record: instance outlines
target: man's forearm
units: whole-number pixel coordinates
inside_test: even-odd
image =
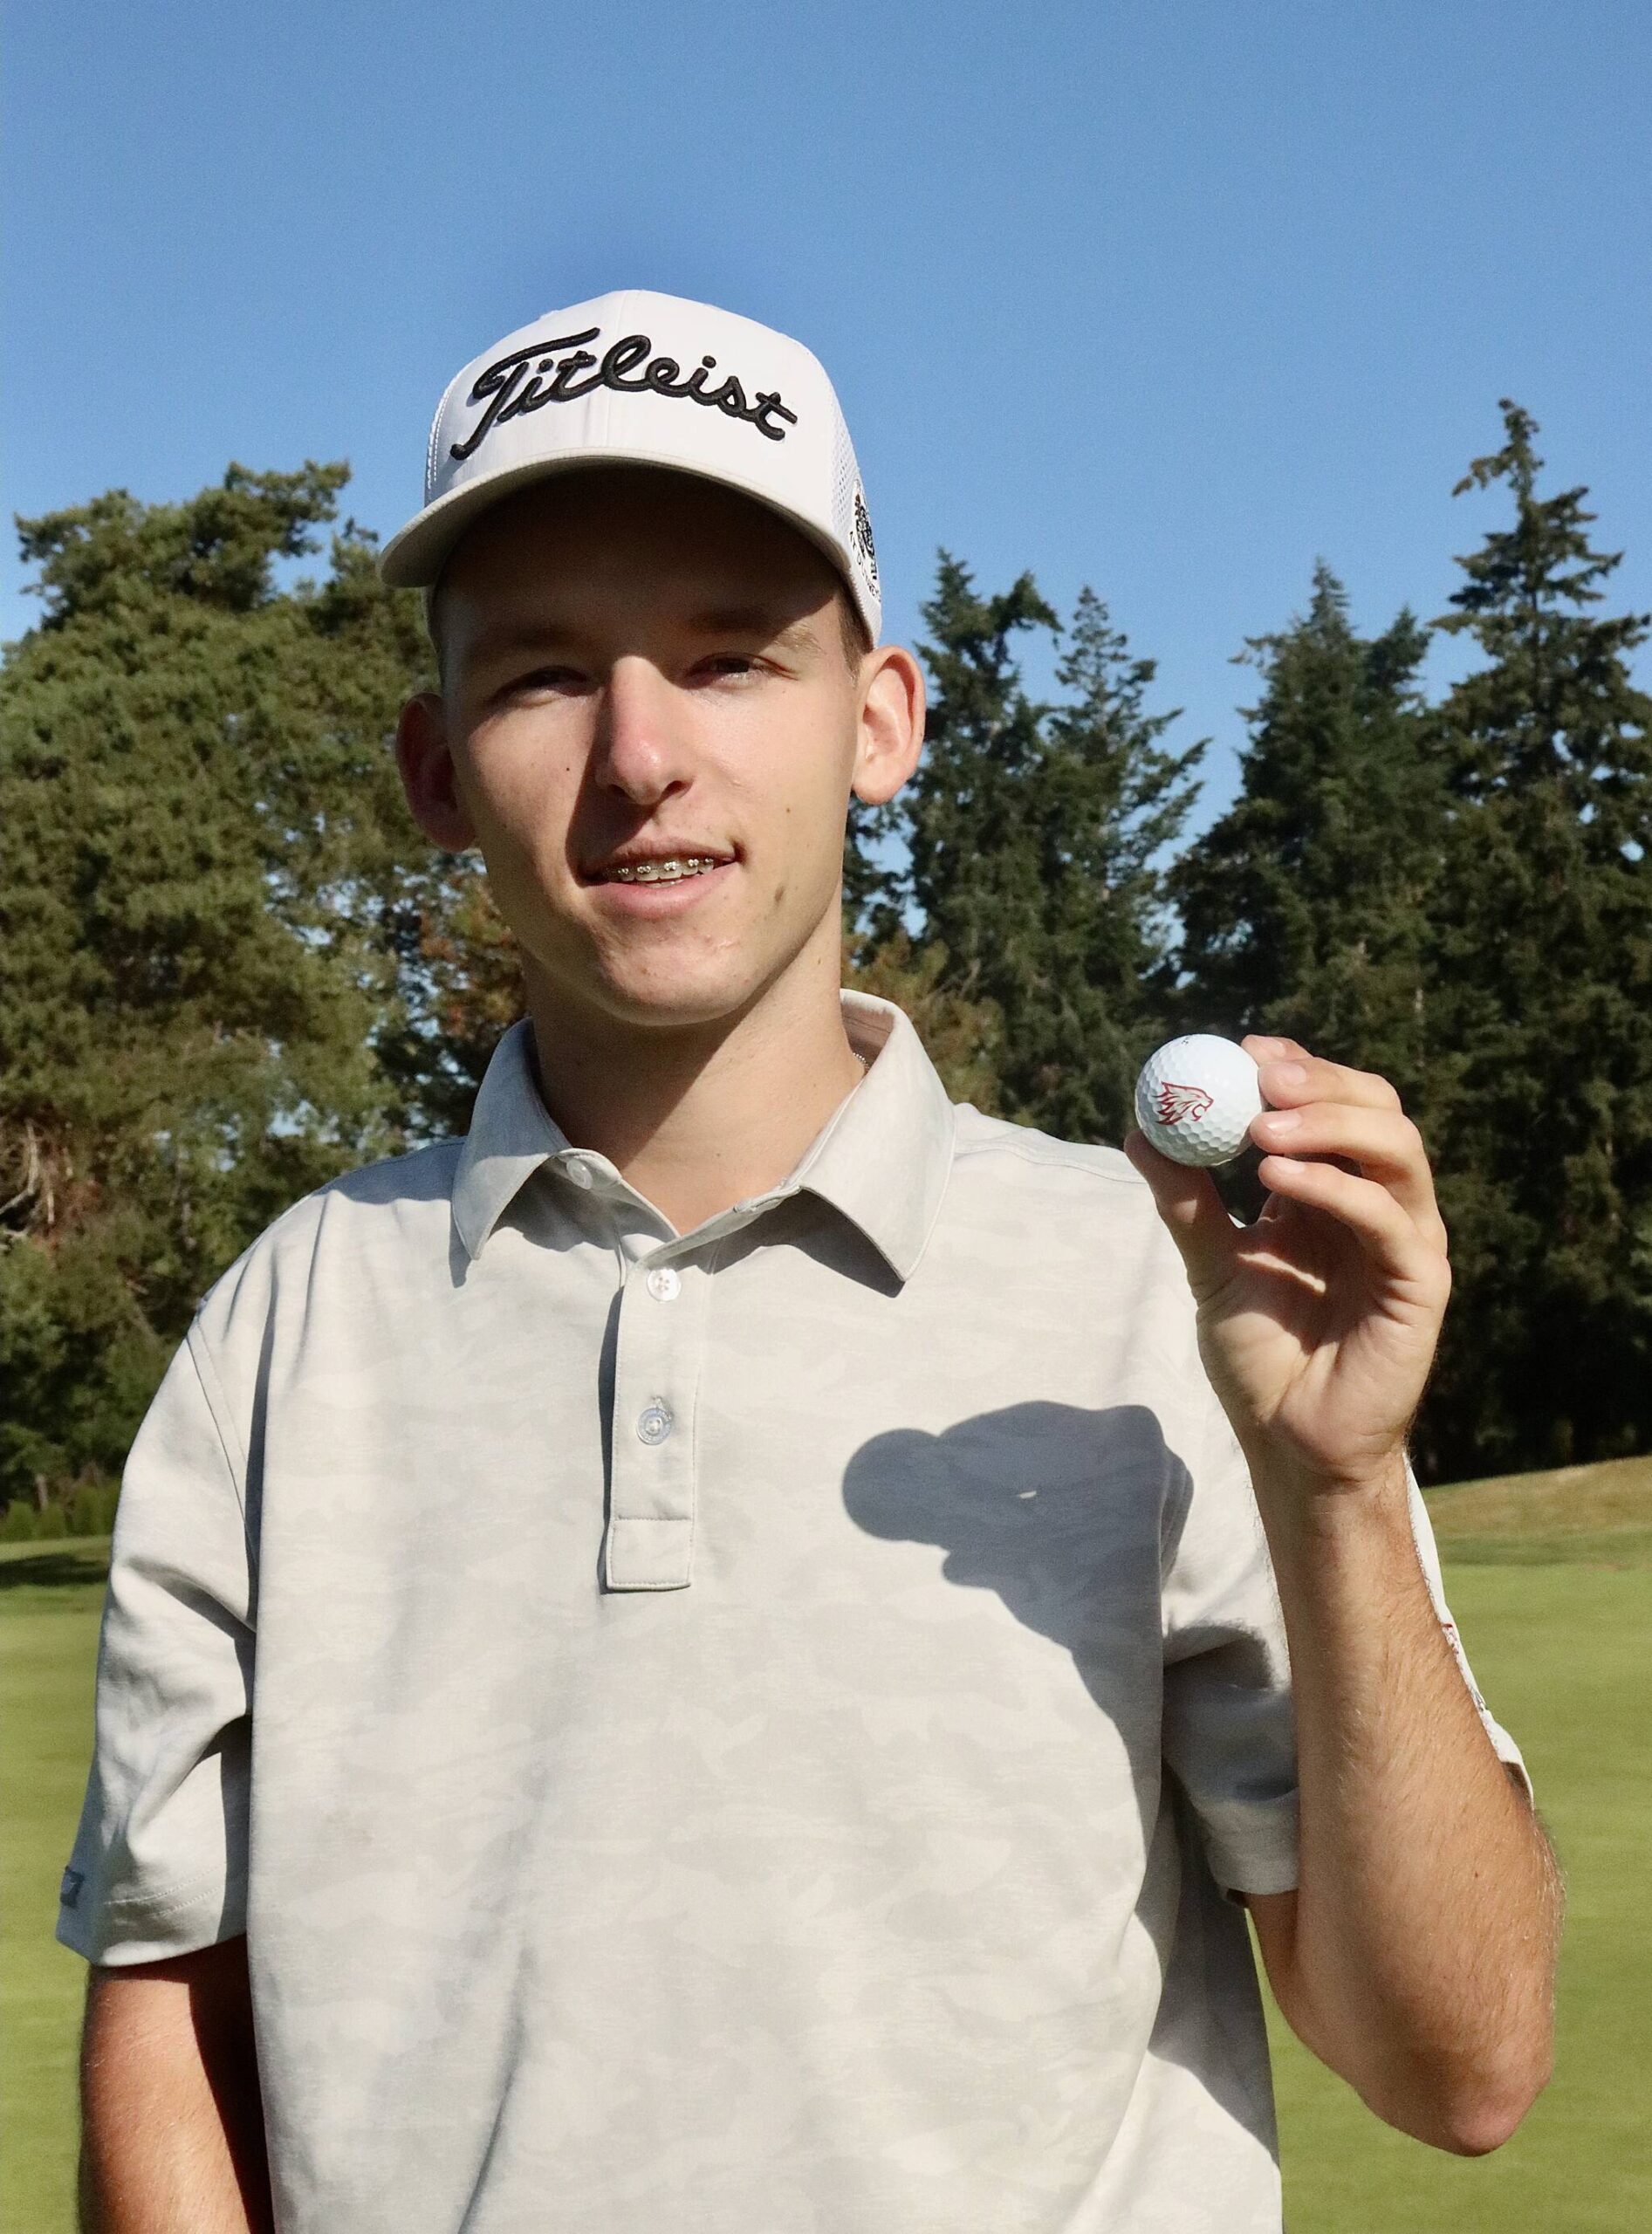
[[[165,1962],[93,1972],[89,1983],[82,2055],[82,2140],[79,2172],[79,2217],[86,2234],[267,2234],[273,2224],[265,2161],[262,2112],[245,1982],[244,1940]]]
[[[1375,1490],[1304,1493],[1300,1484],[1255,1483],[1284,1608],[1292,1669],[1300,1798],[1299,1863],[1287,2018],[1388,2121],[1447,2146],[1495,2147],[1511,2130],[1548,2076],[1553,2050],[1553,1980],[1562,1894],[1549,1844],[1491,1747],[1439,1622],[1412,1537],[1402,1463]]]

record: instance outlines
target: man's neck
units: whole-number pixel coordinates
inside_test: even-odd
[[[631,1185],[682,1234],[785,1179],[864,1072],[842,1025],[836,949],[819,956],[805,955],[737,1018],[693,1027],[636,1026],[574,1006],[531,970],[526,987],[542,1096],[549,1113],[572,1143],[604,1155]]]

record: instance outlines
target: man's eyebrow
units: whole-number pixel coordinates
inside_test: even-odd
[[[798,648],[813,641],[809,615],[785,621],[777,612],[757,606],[717,607],[693,615],[686,624],[689,634],[761,638],[766,643],[780,648]]]
[[[471,656],[495,656],[566,645],[571,641],[573,631],[549,621],[522,620],[487,622],[478,631],[469,648]]]
[[[681,625],[688,635],[756,639],[778,650],[797,650],[815,641],[808,615],[787,620],[774,610],[752,605],[712,607],[690,616]],[[579,632],[573,627],[548,619],[490,621],[481,626],[468,648],[471,659],[491,659],[566,648],[576,642]]]

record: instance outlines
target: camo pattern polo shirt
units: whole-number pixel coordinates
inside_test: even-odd
[[[902,1012],[845,992],[845,1025],[871,1066],[785,1182],[682,1235],[600,1155],[568,1143],[544,1107],[525,1023],[500,1039],[465,1137],[349,1174],[291,1208],[204,1299],[130,1451],[98,1653],[94,1758],[63,1888],[58,1938],[98,1964],[138,1963],[245,1933],[273,2195],[282,2234],[1278,2234],[1281,2207],[1267,2046],[1242,1894],[1296,1883],[1296,1773],[1287,1644],[1247,1468],[1199,1362],[1187,1281],[1144,1185],[1116,1150],[1066,1143],[952,1104]],[[1449,1621],[1431,1532],[1414,1486],[1414,1534],[1443,1621]],[[1491,1743],[1523,1775],[1518,1748],[1478,1703]]]

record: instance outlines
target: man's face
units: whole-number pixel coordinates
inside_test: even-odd
[[[454,836],[480,844],[496,901],[545,990],[618,1020],[689,1025],[740,1013],[811,944],[828,938],[834,972],[844,821],[865,730],[863,662],[845,656],[834,572],[810,544],[770,511],[719,485],[647,468],[583,469],[531,487],[492,507],[462,539],[444,570],[438,604],[445,684],[426,716],[440,725],[463,826]]]

